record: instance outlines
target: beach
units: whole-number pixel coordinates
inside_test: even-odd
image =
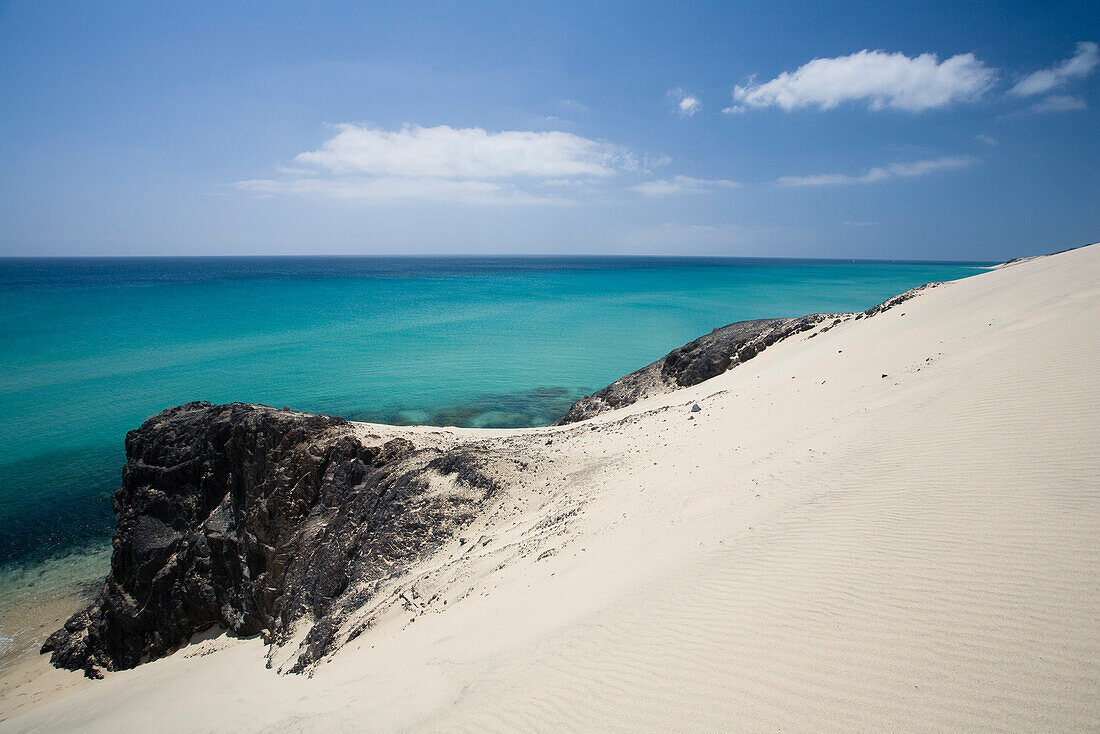
[[[354,424],[363,445],[400,438],[504,456],[494,475],[500,486],[467,528],[389,579],[364,612],[371,625],[301,674],[279,673],[290,659],[257,636],[243,639],[211,629],[169,656],[94,680],[51,668],[46,655],[24,661],[2,681],[0,731],[515,731],[823,730],[828,731],[1091,730],[1100,723],[1100,384],[1100,245],[1005,265],[925,290],[871,317],[822,321],[716,377],[575,423],[547,428],[453,429]]]

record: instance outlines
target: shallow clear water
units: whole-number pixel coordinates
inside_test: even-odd
[[[80,568],[79,558],[88,557],[99,573],[113,521],[107,497],[120,480],[125,432],[166,407],[193,400],[256,402],[371,421],[472,426],[527,426],[551,423],[580,395],[597,389],[715,327],[742,319],[862,310],[921,283],[974,275],[981,266],[956,264],[723,259],[594,258],[578,259],[201,258],[148,259],[0,260],[0,586],[26,585],[50,565]]]

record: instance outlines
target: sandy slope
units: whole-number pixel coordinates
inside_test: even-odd
[[[1100,721],[1100,245],[1012,265],[930,290],[883,314],[790,339],[717,379],[573,426],[523,431],[452,431],[455,442],[486,442],[530,458],[529,468],[510,477],[509,490],[460,544],[456,541],[394,584],[392,602],[376,609],[380,623],[307,677],[280,676],[266,669],[260,641],[208,637],[163,660],[51,694],[61,672],[38,678],[4,695],[2,731],[127,731],[147,727],[181,731],[788,730],[1089,730]],[[364,426],[363,433],[423,431]]]

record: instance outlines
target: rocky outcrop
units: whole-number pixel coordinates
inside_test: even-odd
[[[942,282],[931,282],[897,295],[863,312],[840,314],[813,314],[798,318],[781,318],[741,321],[722,327],[679,348],[647,366],[623,377],[610,385],[574,403],[554,425],[563,425],[585,420],[599,414],[627,406],[646,398],[697,384],[723,373],[751,359],[768,347],[788,337],[814,328],[825,322],[830,322],[810,336],[827,331],[845,320],[873,317],[913,298],[926,289],[941,286]]]
[[[555,425],[562,425],[584,420],[604,412],[627,406],[644,398],[700,383],[751,359],[769,346],[787,337],[811,329],[832,316],[821,313],[798,318],[763,319],[738,322],[722,327],[679,348],[647,366],[576,402]]]
[[[944,284],[939,281],[925,284],[914,288],[894,296],[879,304],[855,316],[856,319],[869,318],[884,312],[909,300],[915,297],[925,290],[937,287]]]
[[[252,405],[193,403],[163,412],[127,435],[123,482],[112,498],[117,521],[110,575],[92,605],[69,619],[43,646],[54,665],[99,677],[100,671],[125,669],[170,653],[195,633],[219,625],[239,635],[261,634],[275,648],[296,642],[289,671],[302,671],[356,632],[343,629],[347,615],[369,601],[381,582],[432,549],[468,523],[498,487],[477,450],[418,447],[401,437],[367,446],[344,420]]]

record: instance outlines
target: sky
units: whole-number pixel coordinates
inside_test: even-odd
[[[993,260],[1050,252],[1100,240],[1100,5],[1088,2],[681,2],[426,3],[412,2],[0,2],[0,256],[315,254],[637,254],[910,259]]]

